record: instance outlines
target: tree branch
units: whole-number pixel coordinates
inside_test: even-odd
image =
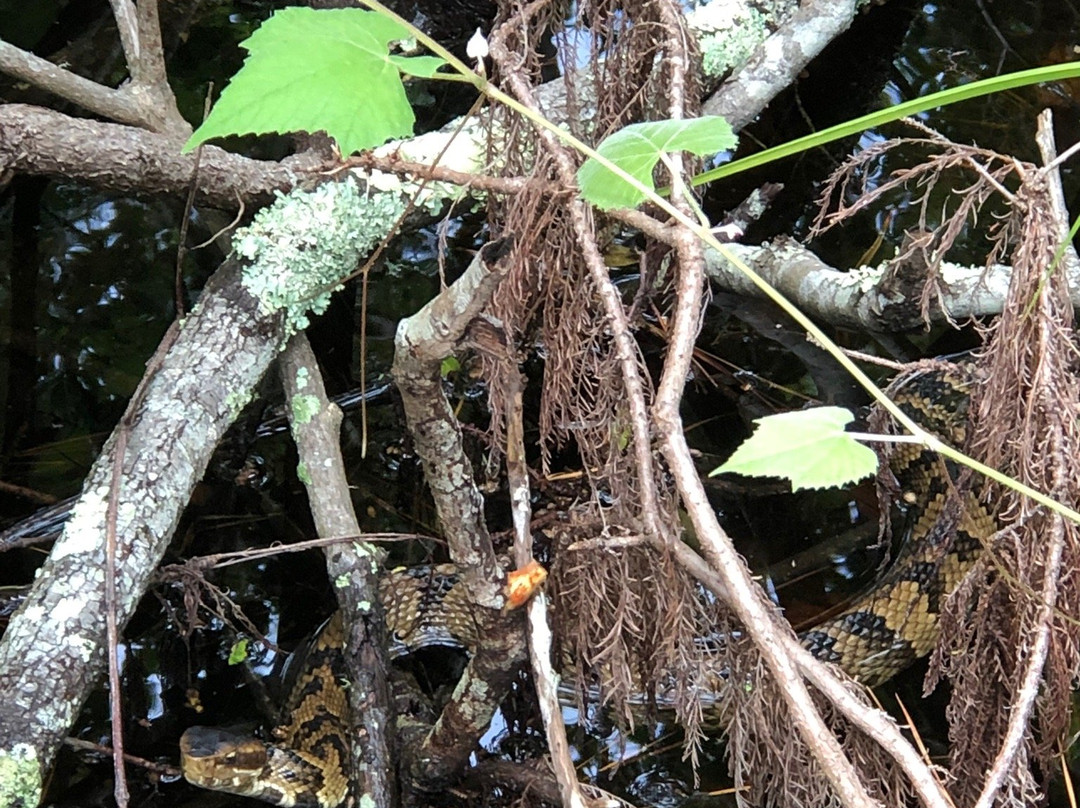
[[[77,118],[36,106],[9,104],[0,106],[0,168],[4,172],[63,177],[121,193],[163,195],[182,199],[191,183],[195,165],[194,154],[181,155],[174,139],[134,127]],[[314,166],[313,158],[294,158],[280,163],[255,160],[224,151],[216,146],[204,146],[197,181],[196,203],[226,210],[236,210],[242,206],[262,206],[273,200],[274,191],[287,191],[295,185],[299,173]]]
[[[814,0],[803,4],[770,36],[756,50],[752,57],[726,81],[703,105],[702,114],[723,116],[736,132],[752,121],[780,91],[791,85],[805,66],[834,39],[849,28],[859,5],[853,0]]]
[[[396,804],[396,770],[393,739],[393,714],[390,689],[387,680],[387,631],[379,590],[379,579],[386,553],[376,545],[360,541],[324,547],[328,577],[333,583],[343,612],[346,636],[344,654],[349,677],[348,694],[354,741],[351,745],[354,799],[373,808],[389,808]],[[362,535],[354,510],[340,448],[341,410],[328,400],[318,364],[304,333],[293,335],[279,361],[292,431],[300,459],[300,477],[304,481],[318,535],[324,537]]]
[[[479,644],[440,719],[419,745],[403,744],[404,766],[421,788],[439,788],[464,769],[474,741],[482,735],[525,655],[524,638],[514,619],[499,612],[505,603],[503,588],[504,575],[498,565],[484,519],[483,500],[472,475],[471,464],[463,446],[460,427],[442,389],[441,361],[452,353],[470,321],[482,311],[509,267],[510,239],[485,245],[462,277],[414,315],[399,323],[392,374],[401,394],[407,422],[421,460],[453,562],[459,566],[472,599],[479,607],[473,615],[484,642]]]

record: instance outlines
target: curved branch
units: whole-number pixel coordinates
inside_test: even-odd
[[[780,239],[773,243],[759,246],[732,244],[727,247],[768,282],[815,319],[840,326],[887,332],[921,329],[927,326],[920,305],[921,286],[905,289],[890,278],[889,267],[860,268],[844,271],[828,266],[809,250],[790,239]],[[927,313],[931,323],[998,314],[1002,311],[1012,270],[1008,265],[995,264],[989,267],[968,267],[942,262],[940,269],[942,284],[934,293],[938,303]],[[731,292],[756,297],[764,296],[752,282],[714,250],[706,250],[706,272],[713,283]],[[1071,282],[1073,307],[1080,307],[1080,284]]]
[[[40,107],[20,104],[0,105],[0,167],[2,171],[61,177],[82,181],[117,192],[137,194],[164,194],[182,199],[191,183],[195,165],[195,154],[182,155],[175,139],[129,126],[77,118]],[[255,160],[236,155],[213,146],[204,146],[198,173],[197,203],[227,210],[270,202],[276,190],[287,191],[295,185],[298,172],[314,163],[311,158],[281,163]]]

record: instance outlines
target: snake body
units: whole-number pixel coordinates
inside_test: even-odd
[[[818,658],[834,663],[864,684],[878,685],[930,651],[937,639],[940,608],[977,558],[996,523],[974,492],[957,486],[957,472],[921,445],[897,443],[886,464],[901,507],[904,542],[895,562],[864,596],[842,613],[801,634],[802,643]],[[341,657],[342,625],[337,614],[317,638],[304,672],[289,697],[285,723],[274,731],[275,744],[199,726],[186,731],[180,743],[184,777],[198,786],[259,798],[279,805],[335,808],[347,797],[347,701],[340,683],[345,675]],[[394,646],[392,655],[435,643],[455,642],[470,646],[477,641],[468,599],[452,566],[398,570],[383,577],[381,593]],[[952,445],[965,443],[971,371],[963,366],[936,367],[906,374],[889,388],[893,398],[909,416]]]

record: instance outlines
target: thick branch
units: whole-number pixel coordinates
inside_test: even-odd
[[[147,385],[144,402],[127,437],[127,451],[122,465],[116,525],[116,613],[119,626],[129,619],[167,545],[171,534],[221,435],[241,409],[282,344],[287,329],[305,324],[305,314],[318,299],[317,294],[333,288],[400,216],[401,200],[366,196],[349,181],[286,197],[260,214],[236,241],[247,260],[241,272],[239,259],[231,259],[209,282],[195,311],[185,319],[179,337]],[[0,642],[0,787],[0,805],[37,805],[44,776],[57,748],[104,665],[106,595],[104,572],[106,501],[112,484],[114,435],[95,464],[62,535]]]
[[[909,290],[883,282],[887,267],[860,268],[845,272],[828,266],[807,249],[789,238],[761,246],[727,245],[730,251],[815,319],[839,326],[886,332],[925,328],[920,302],[921,288],[913,285]],[[932,306],[929,312],[930,322],[960,321],[973,317],[996,315],[1002,311],[1011,273],[1010,266],[996,264],[987,268],[941,263],[940,272],[943,283],[937,294],[938,305]],[[740,294],[758,297],[764,296],[748,278],[715,250],[706,250],[707,273],[710,280],[719,287]],[[1080,308],[1080,284],[1071,283],[1073,305]]]
[[[703,106],[703,114],[723,116],[737,132],[753,120],[777,94],[794,82],[801,71],[834,39],[851,25],[858,5],[854,0],[814,0],[801,4],[794,14],[757,48],[750,60],[729,79]]]
[[[194,176],[195,154],[181,155],[176,139],[132,127],[77,118],[35,106],[10,104],[0,106],[0,167],[4,171],[72,179],[122,193],[167,195],[183,199]],[[255,160],[230,153],[211,145],[203,148],[198,177],[197,203],[227,210],[270,203],[275,190],[287,191],[295,185],[299,165]]]
[[[234,394],[253,389],[278,350],[282,317],[263,310],[238,282],[238,266],[231,261],[213,278],[156,375],[148,382],[146,397],[129,436],[122,467],[116,537],[117,622],[122,626],[130,617],[164,551],[193,489],[202,476],[212,451],[237,412]],[[35,579],[34,586],[0,642],[0,767],[20,772],[19,793],[3,793],[17,782],[12,777],[0,778],[0,805],[36,805],[47,768],[105,662],[105,543],[106,503],[113,478],[115,434],[97,460],[64,532]]]
[[[414,315],[401,321],[397,330],[393,377],[402,396],[406,418],[420,456],[452,559],[464,571],[477,602],[490,609],[503,608],[502,577],[484,520],[482,495],[475,485],[470,462],[464,451],[460,427],[442,391],[441,361],[454,352],[470,321],[481,313],[507,270],[505,258],[512,244],[509,240],[487,244],[477,255],[463,276]]]

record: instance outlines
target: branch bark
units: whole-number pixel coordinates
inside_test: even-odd
[[[419,311],[399,324],[392,372],[402,397],[406,418],[433,497],[452,560],[460,568],[477,609],[474,615],[484,641],[476,648],[451,700],[436,724],[417,747],[403,743],[404,767],[421,788],[438,789],[464,769],[475,741],[484,731],[525,656],[524,638],[516,617],[499,613],[505,603],[502,572],[497,563],[484,518],[482,497],[472,476],[471,463],[464,450],[460,427],[442,390],[441,361],[452,352],[470,322],[483,310],[508,268],[507,257],[513,242],[506,240],[485,245],[462,277]]]
[[[222,434],[248,400],[270,361],[279,353],[288,330],[305,323],[305,313],[325,291],[344,278],[397,218],[404,204],[388,195],[378,199],[362,194],[350,180],[284,198],[263,213],[237,240],[246,261],[233,257],[213,277],[151,381],[129,435],[122,465],[116,524],[116,616],[121,627],[128,621],[165,549],[181,513]],[[43,780],[56,750],[102,670],[105,658],[105,546],[107,498],[113,479],[115,432],[93,467],[71,517],[0,643],[0,774],[0,805],[37,805]]]
[[[810,251],[791,239],[780,239],[773,243],[759,246],[729,244],[729,249],[773,286],[814,318],[838,326],[886,332],[921,329],[927,327],[920,310],[921,287],[899,289],[883,283],[889,267],[861,268],[845,271],[828,266]],[[1004,304],[1012,270],[1009,266],[997,264],[984,268],[943,263],[940,269],[944,283],[936,306],[929,311],[931,324],[999,314]],[[721,288],[739,294],[756,297],[765,297],[741,272],[713,250],[706,250],[706,271],[711,281]],[[1073,306],[1080,306],[1080,284],[1072,284]]]
[[[380,547],[358,540],[325,548],[328,577],[334,584],[345,619],[346,645],[344,650],[350,685],[348,692],[354,741],[351,745],[354,794],[358,804],[387,808],[396,804],[396,770],[393,739],[393,707],[388,683],[387,634],[378,581],[386,554]],[[353,507],[340,446],[341,410],[328,400],[318,365],[305,334],[294,334],[280,360],[287,409],[316,528],[320,537],[360,536],[361,532]]]
[[[834,39],[849,28],[859,5],[852,0],[815,0],[799,5],[798,10],[758,47],[748,61],[727,80],[703,105],[702,114],[723,116],[735,131],[739,131],[759,114],[777,94],[794,82],[801,71]]]
[[[165,549],[194,486],[202,476],[214,447],[237,413],[235,392],[252,390],[279,349],[282,315],[267,311],[238,283],[239,265],[230,261],[215,275],[156,375],[150,381],[123,459],[116,530],[117,619],[120,626],[128,621]],[[34,806],[38,801],[47,769],[91,687],[95,685],[105,663],[105,533],[107,501],[113,478],[115,434],[96,462],[68,524],[0,642],[0,769],[11,776],[0,778],[0,804]]]
[[[73,179],[115,192],[144,195],[168,195],[182,200],[195,175],[195,154],[181,155],[175,138],[128,126],[73,117],[43,108],[20,104],[0,105],[0,173],[10,172]],[[236,210],[243,206],[259,206],[272,202],[274,191],[287,191],[295,185],[299,172],[315,167],[312,157],[292,158],[281,163],[254,160],[211,146],[203,147],[197,181],[196,203],[226,210]]]

